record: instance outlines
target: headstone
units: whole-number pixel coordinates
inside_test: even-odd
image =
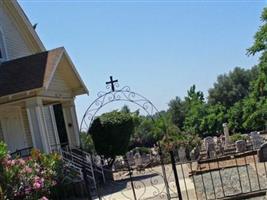
[[[126,153],[126,157],[128,161],[129,165],[134,165],[135,164],[134,161],[134,156],[132,151],[130,151]]]
[[[230,139],[229,136],[229,129],[227,123],[223,123],[223,128],[224,132],[225,142],[224,147],[225,145],[226,149],[229,144]]]
[[[212,159],[216,157],[216,150],[215,143],[208,143],[207,150],[207,157],[210,159]]]
[[[254,151],[256,149],[259,149],[264,142],[263,138],[262,138],[258,132],[251,132],[250,135],[251,140],[253,147]]]
[[[182,162],[182,161],[186,161],[186,152],[184,147],[182,146],[180,146],[178,150],[179,161]]]
[[[235,142],[236,150],[236,152],[242,152],[246,151],[246,141],[242,140],[239,140]]]
[[[207,151],[208,145],[208,144],[213,143],[214,143],[214,141],[212,137],[209,136],[205,138],[204,141],[205,148]]]
[[[217,145],[220,155],[223,155],[224,153],[224,145],[223,136],[220,136],[217,141]]]
[[[265,143],[261,145],[260,148],[257,153],[259,162],[267,162],[267,143]]]
[[[139,152],[140,151],[137,151],[134,156],[134,160],[136,168],[137,167],[141,167],[142,165],[142,158]]]
[[[199,146],[195,146],[197,147],[194,147],[192,151],[190,152],[190,156],[191,160],[198,160],[200,153],[200,151]]]

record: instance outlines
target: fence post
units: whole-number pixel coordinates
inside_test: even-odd
[[[159,151],[160,160],[162,169],[164,182],[166,187],[166,191],[167,199],[169,200],[171,199],[169,186],[166,174],[166,172],[163,159],[162,150],[160,144],[161,143],[158,143]]]
[[[92,198],[89,186],[90,183],[88,182],[86,170],[84,166],[82,166],[83,179],[84,179],[85,186],[88,196],[88,200],[92,200]]]
[[[176,186],[177,192],[179,199],[180,200],[182,200],[182,195],[180,186],[179,181],[178,174],[177,172],[175,160],[173,151],[171,150],[168,152],[170,153],[172,168],[174,175]]]
[[[125,156],[125,161],[126,161],[129,174],[131,183],[132,190],[134,198],[134,200],[137,200],[136,194],[133,181],[132,176],[132,170],[130,164],[129,164],[127,156]]]

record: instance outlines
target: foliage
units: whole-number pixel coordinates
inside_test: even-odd
[[[233,71],[231,71],[227,74],[219,75],[217,78],[217,82],[215,82],[213,88],[209,89],[209,94],[208,99],[209,103],[214,105],[219,103],[228,108],[232,106],[237,102],[249,95],[250,84],[257,76],[257,67],[253,67],[252,69],[244,69],[239,67],[235,67]]]
[[[248,136],[246,135],[244,135],[240,133],[237,133],[230,136],[230,141],[234,143],[235,142],[239,140],[244,140],[245,142],[248,138]]]
[[[186,97],[185,98],[186,113],[185,118],[183,130],[184,130],[187,132],[193,133],[196,134],[201,134],[202,130],[201,129],[201,119],[205,116],[206,112],[205,106],[204,97],[203,93],[200,91],[196,91],[196,88],[194,84],[188,91],[187,93],[188,93]]]
[[[186,111],[185,102],[178,97],[175,97],[175,99],[172,99],[169,103],[168,105],[169,107],[168,111],[171,117],[172,122],[178,127],[181,129],[183,128],[184,124]]]
[[[222,132],[223,130],[222,124],[227,121],[226,116],[226,108],[222,105],[218,103],[219,104],[211,105],[207,105],[205,109],[206,109],[206,114],[201,120],[200,130],[203,132],[203,135],[217,135],[217,134]]]
[[[91,135],[84,132],[83,131],[80,135],[81,139],[81,143],[82,149],[89,153],[94,153],[95,151],[94,143],[93,142],[92,137]]]
[[[11,159],[7,152],[6,146],[1,142],[0,145],[1,152],[5,152],[5,155],[1,154],[2,157],[1,161],[0,184],[2,192],[4,199],[29,199],[27,200],[41,199],[39,198],[45,199],[51,195],[50,189],[55,186],[61,184],[65,181],[63,174],[64,174],[64,169],[62,160],[58,154],[53,154],[45,155],[36,150],[32,150],[32,155],[26,159]]]
[[[99,155],[103,155],[105,158],[110,159],[109,165],[111,166],[113,164],[114,160],[117,155],[122,155],[126,153],[128,149],[130,138],[133,133],[134,129],[134,122],[132,117],[130,113],[114,111],[111,112],[102,114],[102,115],[94,120],[91,127],[90,126],[89,132],[92,136],[94,144],[96,150]]]

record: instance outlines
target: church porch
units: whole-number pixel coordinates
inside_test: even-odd
[[[37,98],[35,97],[13,103],[11,103],[0,105],[0,139],[7,143],[10,153],[22,151],[22,154],[27,154],[31,148],[35,148],[47,153],[61,150],[59,149],[64,146],[76,147],[80,145],[79,136],[79,132],[74,103],[73,99],[69,99],[43,98]]]

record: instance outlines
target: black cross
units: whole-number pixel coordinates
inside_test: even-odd
[[[118,80],[113,80],[113,78],[114,77],[110,76],[110,81],[105,83],[108,84],[106,85],[111,84],[111,88],[114,93],[115,89],[114,83],[118,82]]]

